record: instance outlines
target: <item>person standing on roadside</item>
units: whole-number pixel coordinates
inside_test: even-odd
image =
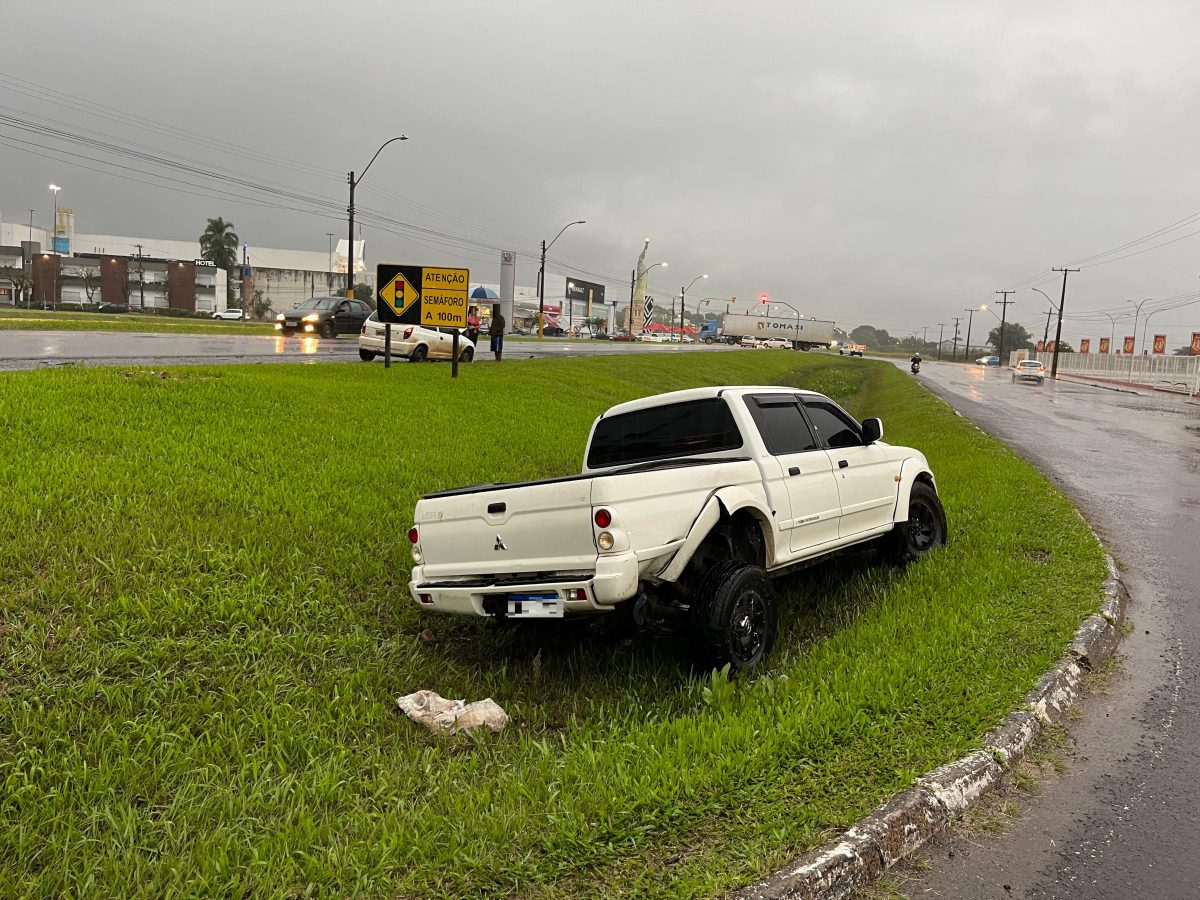
[[[497,304],[493,306],[493,313],[489,327],[490,349],[495,355],[495,360],[499,362],[502,358],[504,331],[507,323],[500,310],[500,306]]]

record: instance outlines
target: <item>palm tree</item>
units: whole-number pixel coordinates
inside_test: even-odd
[[[233,297],[233,271],[237,265],[237,251],[240,240],[234,229],[233,223],[228,223],[219,217],[208,219],[206,229],[199,239],[202,258],[213,262],[217,267],[225,270],[227,274],[227,303],[231,302]]]

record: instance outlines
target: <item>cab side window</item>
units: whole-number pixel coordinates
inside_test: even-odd
[[[768,450],[774,456],[820,449],[819,443],[806,422],[796,398],[784,395],[746,396],[745,403]]]
[[[815,401],[804,403],[809,418],[817,432],[831,449],[849,448],[863,445],[858,425],[837,408],[827,403]]]

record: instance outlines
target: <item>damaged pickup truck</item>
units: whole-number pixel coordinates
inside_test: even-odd
[[[414,563],[409,590],[421,608],[455,614],[522,619],[627,612],[640,627],[687,629],[709,662],[750,669],[768,657],[777,631],[778,610],[770,580],[852,546],[871,544],[896,564],[908,563],[944,543],[948,529],[932,472],[922,452],[882,442],[883,424],[876,417],[857,422],[827,396],[794,388],[741,386],[700,388],[639,399],[607,410],[593,425],[580,475],[522,483],[481,485],[425,495],[416,505],[410,538]]]

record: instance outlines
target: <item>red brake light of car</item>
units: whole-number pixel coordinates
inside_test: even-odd
[[[602,528],[600,529],[608,528],[612,521],[611,513],[606,509],[598,509],[594,515],[594,521],[597,527]]]
[[[411,544],[417,544],[419,537],[419,533],[417,527],[413,526],[408,532],[408,538]]]
[[[403,339],[407,339],[411,337],[413,331],[412,327],[409,327],[404,330],[403,335]]]

